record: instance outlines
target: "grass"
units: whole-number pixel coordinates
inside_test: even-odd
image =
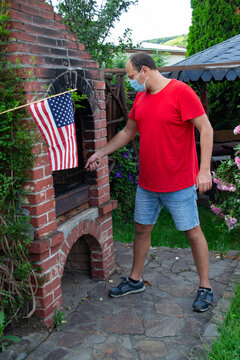
[[[209,250],[215,250],[224,253],[229,250],[239,250],[239,234],[236,230],[229,232],[223,232],[221,229],[222,221],[208,208],[199,205],[199,216],[202,230],[208,242]],[[176,230],[175,225],[168,211],[164,207],[156,223],[152,232],[151,241],[151,246],[164,246],[172,248],[186,248],[190,247],[189,243],[184,233]],[[126,242],[132,242],[134,239],[134,224],[132,218],[128,224],[122,220],[117,210],[113,214],[113,232],[115,241]]]
[[[219,326],[218,330],[220,337],[211,344],[211,348],[204,358],[206,360],[240,360],[240,282],[236,288],[234,299],[232,299],[231,305],[225,318],[223,322]]]

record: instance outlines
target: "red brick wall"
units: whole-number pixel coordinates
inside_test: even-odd
[[[54,13],[53,8],[44,1],[38,0],[9,0],[10,5],[11,29],[11,40],[8,46],[7,56],[12,63],[18,58],[22,66],[21,77],[31,80],[26,84],[26,102],[30,102],[75,87],[87,96],[91,112],[88,120],[84,122],[83,135],[83,159],[87,159],[91,153],[106,143],[106,132],[105,87],[104,74],[98,65],[84,49],[84,45],[78,42],[76,36],[70,32],[67,26],[63,24],[60,16]],[[61,278],[66,259],[73,245],[84,235],[90,251],[89,263],[93,277],[108,278],[114,269],[113,246],[111,214],[117,203],[110,201],[109,184],[109,171],[107,158],[102,161],[101,166],[96,172],[88,174],[87,182],[90,186],[89,194],[90,198],[89,205],[98,209],[97,215],[94,219],[81,221],[68,225],[68,233],[62,233],[57,226],[55,206],[55,196],[47,149],[44,141],[40,140],[35,147],[34,152],[37,156],[31,174],[31,178],[25,185],[25,189],[29,191],[26,207],[29,211],[32,218],[31,222],[35,228],[34,239],[31,249],[32,257],[42,269],[38,277],[45,282],[40,284],[37,293],[37,315],[45,320],[47,325],[52,324],[54,309],[60,306],[62,301]],[[29,115],[28,121],[33,121]]]

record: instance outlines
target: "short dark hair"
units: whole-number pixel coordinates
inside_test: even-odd
[[[146,66],[150,69],[155,70],[157,70],[157,67],[155,62],[153,58],[147,53],[143,52],[139,52],[139,53],[132,54],[129,58],[129,60],[134,68],[139,72],[141,70],[142,66]]]

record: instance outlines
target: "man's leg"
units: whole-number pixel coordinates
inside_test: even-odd
[[[193,257],[196,265],[199,276],[200,281],[200,285],[195,300],[194,299],[192,310],[198,312],[202,312],[207,311],[212,303],[213,294],[209,280],[208,275],[209,277],[209,255],[208,246],[204,235],[199,225],[194,228],[185,232],[185,233],[189,240],[191,245]]]
[[[131,272],[129,277],[126,278],[124,277],[121,283],[116,287],[109,289],[109,295],[113,297],[118,297],[133,293],[137,293],[141,292],[145,290],[145,286],[142,278],[142,274],[145,260],[149,250],[151,241],[151,232],[153,228],[159,213],[163,205],[159,198],[158,194],[144,189],[138,186],[136,194],[135,209],[134,220],[135,218],[135,234],[133,254],[133,259]],[[150,225],[142,225],[144,224],[152,224]]]
[[[142,276],[143,269],[145,260],[149,251],[151,242],[151,233],[154,226],[155,225],[143,225],[135,222],[135,235],[134,244],[133,261],[132,268],[130,276],[130,278],[136,281],[140,280]]]
[[[200,226],[196,226],[196,227],[190,230],[185,231],[185,233],[188,238],[189,239],[195,264],[196,265],[200,280],[200,287],[209,288],[211,288],[208,277],[209,275],[209,255],[208,246],[204,235],[202,231]]]
[[[142,225],[138,223],[135,223],[135,235],[134,244],[133,257],[132,270],[129,278],[123,278],[122,282],[116,287],[109,289],[109,295],[113,297],[119,297],[134,293],[138,293],[144,291],[145,287],[144,283],[142,279],[142,274],[145,260],[148,253],[150,247],[151,237],[151,232],[154,225]]]

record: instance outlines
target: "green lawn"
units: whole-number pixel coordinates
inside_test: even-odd
[[[240,250],[240,244],[239,235],[236,231],[224,232],[220,229],[222,222],[210,209],[199,205],[199,214],[201,226],[207,240],[209,248],[209,250],[215,250],[221,252],[225,252],[229,250]],[[163,209],[152,232],[152,239],[151,246],[164,246],[173,248],[176,247],[183,248],[190,247],[189,243],[184,233],[177,231],[171,216],[166,209]],[[132,242],[134,239],[134,226],[133,221],[126,223],[122,221],[117,210],[113,214],[113,231],[115,241],[128,242]]]

